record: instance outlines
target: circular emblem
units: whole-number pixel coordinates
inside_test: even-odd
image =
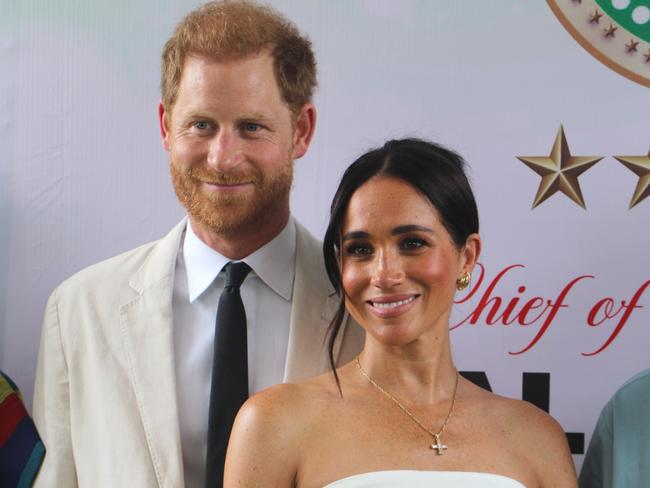
[[[622,75],[642,85],[650,87],[650,0],[548,0],[549,6],[568,32],[590,53],[607,66]]]

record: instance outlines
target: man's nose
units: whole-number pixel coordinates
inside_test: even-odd
[[[232,169],[241,163],[243,159],[240,142],[236,134],[233,130],[226,128],[221,128],[210,141],[207,158],[207,164],[211,167],[222,172],[226,172]]]
[[[379,251],[376,255],[371,280],[372,285],[379,288],[385,289],[393,287],[403,282],[404,278],[404,272],[400,257],[394,253],[391,253],[387,251]]]

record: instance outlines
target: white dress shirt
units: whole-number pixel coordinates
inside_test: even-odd
[[[188,222],[175,267],[173,300],[174,340],[176,387],[186,488],[203,488],[207,450],[207,430],[216,314],[220,295],[224,287],[225,275],[221,271],[230,260],[209,247],[196,236]],[[296,230],[294,222],[291,218],[280,234],[264,246],[242,260],[252,268],[240,288],[247,321],[249,392],[252,394],[282,381],[287,349],[295,268]]]

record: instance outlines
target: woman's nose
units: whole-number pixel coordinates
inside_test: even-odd
[[[381,251],[376,254],[376,259],[371,279],[371,284],[379,288],[391,288],[401,283],[404,278],[404,273],[400,257],[388,252]]]

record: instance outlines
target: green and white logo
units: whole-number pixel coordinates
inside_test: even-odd
[[[591,54],[611,69],[640,84],[650,87],[650,0],[548,0],[549,6],[568,32]]]

